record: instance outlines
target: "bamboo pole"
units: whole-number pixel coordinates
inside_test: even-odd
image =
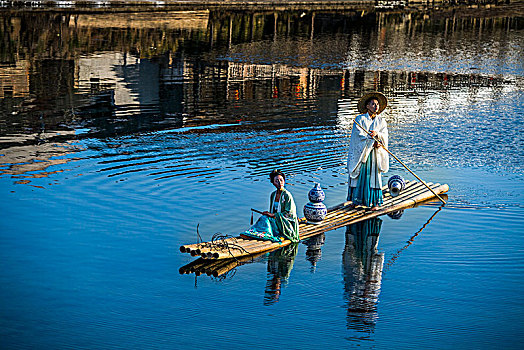
[[[223,260],[227,263],[220,265],[220,267],[213,271],[212,272],[213,277],[217,277],[226,273],[238,266],[242,265],[259,257],[266,253],[259,253],[261,254],[256,254],[248,256],[244,256],[238,259],[225,259]]]
[[[212,251],[202,254],[201,257],[205,259],[217,259],[220,257],[224,258],[228,258],[242,256],[248,254],[250,248],[258,246],[263,243],[268,241],[259,240],[255,243],[251,244],[248,246],[236,247],[216,249]]]
[[[197,259],[179,268],[179,273],[182,274],[187,274],[191,273],[191,269],[196,265],[198,265],[203,262],[203,259]]]
[[[200,267],[199,271],[200,270],[202,274],[210,275],[209,271],[211,271],[217,268],[225,262],[222,260],[206,260],[206,264]]]
[[[203,259],[200,258],[184,266],[179,269],[179,273],[184,274],[194,273],[197,270],[202,266],[208,263]]]
[[[183,245],[179,248],[182,253],[190,253],[193,251],[197,251],[197,255],[198,255],[208,249],[210,245],[210,242],[203,242],[199,243],[191,244],[187,245]],[[231,241],[235,241],[242,240],[242,238],[234,237],[227,237],[229,238],[219,240],[216,242],[221,242],[228,243]]]
[[[217,277],[224,274],[228,272],[234,268],[240,265],[240,263],[236,260],[232,259],[232,261],[228,261],[227,263],[223,265],[219,268],[211,272],[211,273],[213,277]]]
[[[248,248],[255,246],[260,245],[260,243],[265,241],[254,239],[250,239],[252,240],[244,240],[245,243],[234,246],[227,247],[221,248],[217,248],[205,253],[201,254],[202,257],[208,259],[216,259],[217,257],[217,253],[221,252],[228,253],[229,253],[230,250],[235,255],[233,256],[239,255],[236,253],[241,253]]]
[[[207,243],[208,245],[208,242],[200,242],[202,243],[198,243],[185,245],[180,246],[180,251],[183,253],[188,253],[192,250],[198,249],[198,248],[206,246]],[[234,238],[229,238],[225,241],[231,240]]]
[[[181,245],[180,247],[180,251],[183,253],[191,253],[189,252],[193,249],[195,249],[199,246],[202,246],[206,244],[206,242],[202,242],[202,243],[191,244]]]
[[[248,262],[251,262],[266,253],[261,253],[259,254],[249,255],[238,258],[223,259],[219,260],[214,260],[210,261],[209,266],[205,268],[203,272],[214,277],[217,277],[223,274],[228,272],[234,268]]]
[[[425,182],[420,178],[399,159],[391,152],[385,147],[385,146],[378,138],[371,136],[371,133],[364,128],[358,123],[354,119],[354,123],[372,137],[372,139],[381,144],[384,149],[385,150],[395,159],[403,166],[414,176],[422,183],[425,184]],[[430,187],[426,185],[426,186],[443,204],[447,203],[435,192]]]
[[[223,249],[219,249],[209,252],[202,254],[201,257],[206,260],[223,259],[238,257],[249,255],[251,255],[253,250],[257,248],[257,247],[266,246],[274,244],[279,244],[268,241],[257,240],[257,241],[252,243],[251,245],[240,248]]]
[[[212,260],[214,261],[204,269],[204,273],[209,276],[213,274],[213,272],[217,270],[230,263],[229,259],[223,259],[219,260]]]
[[[331,224],[331,222],[339,220],[342,218],[346,220],[350,219],[351,218],[363,214],[363,210],[352,210],[350,211],[346,211],[338,212],[337,215],[332,217],[328,220],[323,221],[322,224],[316,225],[307,230],[302,231],[301,233],[313,232],[322,231]]]
[[[218,245],[224,244],[225,245],[240,245],[244,244],[247,240],[240,237],[233,237],[232,239],[220,240],[213,242],[216,244],[210,244],[204,247],[200,248],[194,250],[195,255],[201,255],[201,254],[216,250]]]
[[[246,248],[246,251],[240,252],[237,255],[235,251],[228,252],[217,252],[218,256],[215,259],[222,259],[226,258],[237,257],[245,255],[250,255],[254,254],[268,250],[274,249],[286,246],[292,242],[289,240],[285,240],[281,243],[276,243],[269,241],[261,241],[261,244]]]
[[[207,257],[201,256],[205,259],[225,259],[239,257],[247,255],[251,255],[251,251],[248,246],[247,248],[241,249],[219,250],[215,251],[210,255],[205,256]],[[250,246],[253,250],[255,246],[261,246],[267,244],[267,241],[259,241],[259,244]]]
[[[184,266],[179,269],[179,274],[189,274],[198,272],[199,274],[203,273],[207,273],[208,269],[212,271],[218,267],[219,265],[223,264],[223,260],[205,260],[200,258]]]
[[[189,253],[193,256],[198,256],[205,252],[211,251],[215,248],[211,242],[204,242],[200,243],[180,246],[180,251],[183,253]],[[236,244],[241,243],[244,241],[249,241],[239,237],[228,237],[230,238],[218,240],[214,243],[222,244],[220,243],[229,244],[229,243]]]

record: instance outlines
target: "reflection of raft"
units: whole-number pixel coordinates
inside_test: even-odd
[[[179,271],[180,274],[188,274],[195,273],[196,276],[206,274],[209,276],[217,277],[226,273],[238,266],[248,262],[252,262],[256,258],[265,253],[260,253],[253,255],[249,255],[238,258],[220,259],[213,259],[215,260],[199,258],[188,264],[180,268]]]
[[[345,202],[328,209],[328,213],[325,219],[319,224],[311,225],[306,223],[304,218],[300,220],[299,231],[300,239],[305,239],[324,232],[399,210],[412,207],[417,204],[435,197],[433,193],[423,184],[419,182],[407,182],[406,187],[398,196],[392,197],[386,187],[384,191],[384,202],[379,211],[371,211],[366,208],[350,208],[350,202]],[[206,242],[180,246],[180,252],[189,253],[193,256],[200,256],[201,258],[181,268],[181,271],[188,272],[200,271],[215,275],[219,275],[229,267],[230,263],[217,261],[222,259],[233,260],[235,268],[241,262],[231,258],[250,257],[252,255],[273,250],[290,244],[289,239],[281,243],[251,239],[244,239],[237,236],[212,242]],[[447,192],[449,188],[446,184],[437,184],[427,183],[438,195]],[[199,263],[208,267],[199,268]]]

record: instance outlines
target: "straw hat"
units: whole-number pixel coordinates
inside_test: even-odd
[[[357,105],[357,108],[360,113],[366,113],[367,111],[366,105],[369,100],[369,99],[373,98],[378,100],[379,104],[379,109],[377,114],[380,114],[386,107],[388,102],[386,96],[379,92],[369,92],[371,93],[366,93],[359,101]]]

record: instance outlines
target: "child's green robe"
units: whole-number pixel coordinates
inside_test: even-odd
[[[296,210],[296,206],[293,198],[290,192],[283,188],[280,200],[280,212],[274,213],[275,217],[274,219],[278,229],[280,235],[294,242],[299,242],[299,237],[298,220]],[[277,191],[274,191],[270,196],[270,212],[272,207]]]
[[[299,242],[298,219],[296,213],[296,206],[293,198],[290,192],[283,188],[280,199],[280,211],[276,213],[273,209],[273,204],[277,191],[274,191],[270,196],[270,207],[269,212],[275,214],[274,218],[262,215],[250,229],[242,233],[244,235],[263,240],[269,240],[275,242],[280,242],[284,239],[288,239],[294,242]]]

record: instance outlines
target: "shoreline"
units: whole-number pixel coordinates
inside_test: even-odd
[[[414,1],[404,0],[317,0],[310,1],[284,0],[277,1],[273,0],[169,0],[160,1],[154,0],[149,1],[145,0],[43,0],[30,1],[16,0],[0,1],[0,13],[35,12],[102,13],[137,12],[161,12],[203,10],[238,12],[236,11],[313,11],[336,12],[342,11],[385,12],[428,12],[444,14],[449,13],[469,17],[490,17],[511,14],[515,16],[524,16],[524,2],[517,0],[507,0],[503,1],[491,0],[473,0],[466,3],[461,3],[457,0],[440,0],[428,1],[418,0]]]

